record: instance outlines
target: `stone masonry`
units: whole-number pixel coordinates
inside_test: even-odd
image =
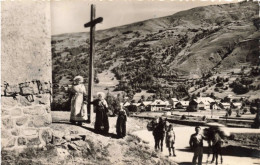
[[[50,110],[50,104],[51,96],[49,92],[43,93],[33,93],[25,95],[21,92],[17,93],[11,92],[4,92],[8,90],[4,90],[1,97],[2,104],[1,107],[2,116],[1,117],[2,121],[1,130],[2,139],[1,140],[1,144],[3,149],[22,149],[29,146],[32,147],[42,147],[51,141],[52,135],[52,130],[48,127],[52,122]]]
[[[52,140],[52,132],[49,126],[52,122],[50,108],[52,87],[51,60],[51,37],[50,6],[50,2],[46,1],[6,1],[1,3],[2,38],[1,61],[1,119],[1,141],[2,149],[15,150],[23,149],[27,147],[43,147]]]

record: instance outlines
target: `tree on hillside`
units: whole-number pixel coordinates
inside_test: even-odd
[[[216,99],[215,93],[213,91],[210,95],[211,98]]]
[[[198,99],[197,98],[197,96],[195,94],[194,92],[190,98],[190,100]]]

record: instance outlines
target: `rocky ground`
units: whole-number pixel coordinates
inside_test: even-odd
[[[2,151],[2,165],[17,164],[42,164],[46,165],[53,164],[117,164],[169,164],[189,164],[193,153],[188,149],[188,140],[190,135],[194,132],[194,128],[188,126],[174,125],[177,138],[176,145],[177,157],[168,157],[168,152],[164,145],[164,152],[154,151],[153,147],[154,145],[153,137],[151,132],[147,131],[146,127],[148,120],[140,119],[129,117],[127,123],[127,136],[123,139],[117,139],[115,126],[116,124],[116,117],[110,117],[110,134],[107,136],[96,134],[93,129],[93,124],[84,124],[81,126],[71,125],[69,122],[69,112],[52,112],[53,122],[51,126],[53,133],[49,144],[44,148],[29,148],[20,153],[11,151]],[[234,138],[225,142],[224,155],[224,164],[232,165],[234,161],[242,162],[257,163],[259,156],[259,145],[260,139],[258,130],[242,128],[238,129],[230,128],[234,134]],[[207,162],[207,155],[205,154],[203,161]]]
[[[84,124],[81,126],[72,125],[68,122],[69,114],[68,112],[52,112],[53,120],[51,127],[53,130],[53,135],[49,144],[44,148],[29,148],[20,153],[18,153],[11,151],[2,151],[2,165],[13,164],[85,164],[175,164],[174,161],[168,159],[159,153],[154,151],[152,147],[145,141],[132,134],[132,132],[145,129],[147,121],[133,118],[128,118],[127,125],[127,136],[123,139],[117,139],[115,127],[116,121],[116,117],[110,117],[110,132],[109,137],[94,133],[93,128],[93,124]]]

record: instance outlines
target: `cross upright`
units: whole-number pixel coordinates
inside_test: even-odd
[[[93,112],[93,108],[90,102],[92,102],[93,96],[93,70],[94,66],[93,61],[95,50],[94,52],[95,34],[95,25],[102,22],[104,18],[100,17],[96,19],[95,18],[95,5],[92,4],[91,7],[91,13],[90,22],[84,24],[85,29],[86,28],[90,27],[90,48],[89,65],[89,74],[88,91],[88,103],[89,103],[87,108],[88,110],[88,121],[90,124],[91,120],[91,115]]]

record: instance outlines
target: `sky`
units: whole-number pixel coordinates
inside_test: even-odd
[[[86,32],[90,29],[84,28],[84,24],[90,21],[90,8],[91,4],[94,4],[96,8],[96,17],[103,17],[103,21],[101,24],[97,24],[96,30],[106,29],[132,23],[149,19],[161,17],[171,15],[177,12],[184,10],[190,9],[195,7],[211,5],[218,4],[239,2],[236,0],[210,0],[212,1],[204,0],[167,0],[163,1],[157,0],[146,0],[142,1],[138,0],[115,0],[111,1],[105,0],[101,1],[91,0],[61,0],[59,1],[51,1],[51,9],[52,31],[52,35],[67,33],[82,32]]]

